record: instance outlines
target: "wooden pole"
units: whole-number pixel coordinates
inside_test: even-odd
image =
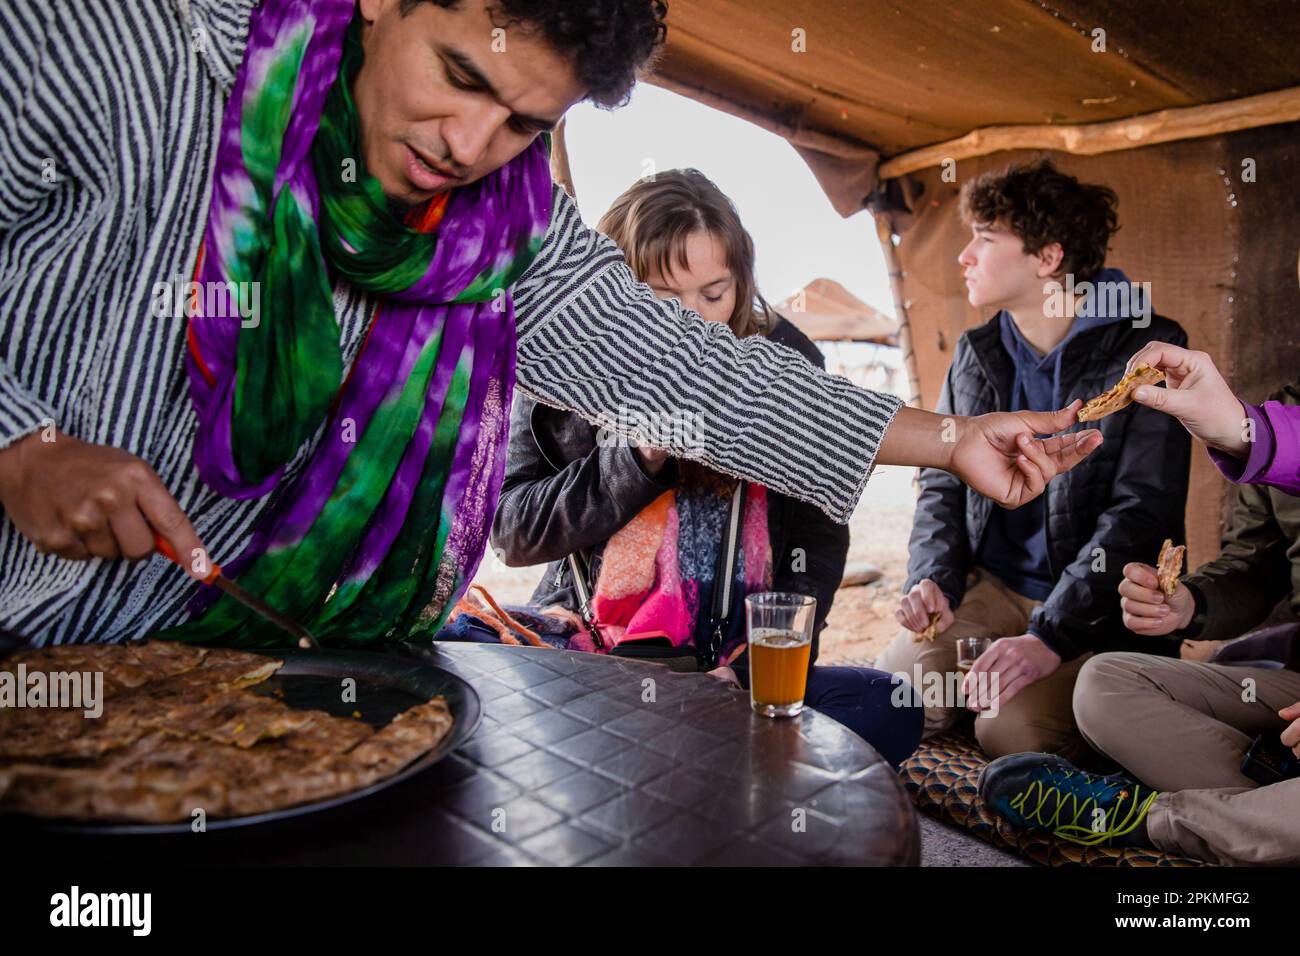
[[[1250,128],[1300,121],[1300,86],[1219,103],[1169,109],[1113,121],[1076,125],[1022,125],[989,127],[972,131],[956,139],[920,148],[888,159],[879,166],[879,179],[892,179],[951,160],[959,161],[1006,150],[1027,149],[1048,149],[1081,155],[1093,155],[1174,141],[1222,134]]]
[[[872,212],[885,260],[899,324],[898,341],[909,384],[908,404],[920,408],[921,400],[919,378],[907,305],[903,289],[903,275],[893,240],[892,218],[886,210]]]

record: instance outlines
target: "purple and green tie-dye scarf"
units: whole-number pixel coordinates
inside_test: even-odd
[[[352,0],[266,0],[252,17],[248,47],[222,122],[209,222],[197,271],[198,283],[260,283],[258,324],[218,315],[197,315],[190,320],[188,372],[198,423],[194,452],[200,475],[217,493],[236,498],[276,497],[244,552],[224,566],[242,585],[309,627],[324,642],[342,645],[417,638],[436,631],[477,570],[499,494],[514,376],[515,328],[509,289],[536,256],[548,225],[551,199],[547,141],[540,139],[502,169],[449,195],[436,230],[409,228],[388,206],[377,181],[365,172],[350,85],[363,58]],[[195,619],[165,636],[208,643],[267,645],[282,641],[280,633],[230,599],[207,588],[191,604]],[[331,279],[342,279],[379,297],[368,337],[345,381]],[[287,463],[313,438],[318,442],[292,481],[284,481]]]

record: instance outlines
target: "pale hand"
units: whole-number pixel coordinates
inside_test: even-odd
[[[928,629],[930,614],[938,612],[940,616],[936,633],[941,634],[953,623],[954,617],[947,598],[932,579],[924,579],[919,582],[901,599],[899,607],[895,612],[895,618],[903,626],[914,633],[919,633]]]
[[[1281,740],[1284,745],[1291,748],[1296,755],[1300,757],[1300,701],[1280,710],[1279,715],[1282,719],[1293,721],[1281,734]]]
[[[1165,372],[1165,388],[1143,386],[1135,391],[1134,398],[1139,403],[1177,418],[1192,435],[1212,448],[1238,458],[1246,458],[1249,452],[1245,422],[1247,418],[1242,404],[1233,393],[1208,354],[1161,342],[1152,342],[1133,356],[1128,363],[1129,370],[1144,364]]]
[[[743,689],[741,684],[734,670],[728,665],[722,665],[707,672],[707,675],[718,680],[729,683],[736,689]]]
[[[657,475],[662,469],[665,463],[671,455],[667,450],[638,446],[634,446],[634,450],[648,474]]]
[[[1118,587],[1123,624],[1132,632],[1144,636],[1163,636],[1188,627],[1195,612],[1195,601],[1188,588],[1179,582],[1172,596],[1167,597],[1160,588],[1156,569],[1149,565],[1135,562],[1124,565],[1123,579]]]
[[[1061,658],[1033,633],[995,640],[988,650],[975,661],[963,684],[968,710],[979,711],[1004,707],[1024,688],[1054,672],[1061,665]],[[981,679],[980,674],[988,675]]]

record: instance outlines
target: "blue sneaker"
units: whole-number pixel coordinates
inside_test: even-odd
[[[1145,824],[1146,813],[1159,793],[1121,774],[1103,776],[1078,769],[1060,757],[1039,753],[1025,753],[998,758],[987,765],[980,775],[979,788],[986,804],[1015,828],[1033,831],[1048,831],[1061,838],[1086,846],[1105,844],[1122,846],[1149,845]]]

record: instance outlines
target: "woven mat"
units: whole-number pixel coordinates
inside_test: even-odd
[[[1203,866],[1202,862],[1152,849],[1139,848],[1085,847],[1047,835],[1015,831],[986,809],[977,787],[979,774],[988,761],[971,735],[949,734],[938,735],[923,741],[914,754],[900,767],[900,777],[919,810],[941,821],[965,830],[985,842],[1020,854],[1034,862],[1049,866]]]

